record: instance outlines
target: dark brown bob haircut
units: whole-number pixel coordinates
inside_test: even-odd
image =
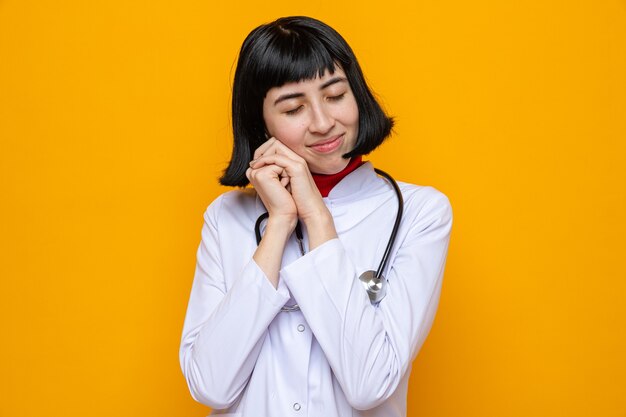
[[[358,62],[351,48],[339,33],[321,21],[309,17],[295,16],[280,18],[273,22],[259,26],[248,35],[241,48],[235,73],[232,97],[232,119],[234,142],[231,160],[220,180],[221,185],[245,187],[249,182],[245,174],[256,148],[267,140],[263,112],[263,101],[269,89],[289,83],[313,79],[326,73],[333,74],[337,65],[343,69],[356,100],[359,113],[358,135],[354,149],[341,157],[348,159],[357,155],[366,155],[375,149],[390,135],[394,120],[386,115],[368,87]]]

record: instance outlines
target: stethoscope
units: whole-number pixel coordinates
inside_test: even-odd
[[[376,173],[386,178],[393,187],[397,197],[398,203],[398,208],[394,225],[385,250],[377,271],[371,270],[366,271],[359,276],[359,279],[363,284],[372,304],[377,304],[385,297],[387,288],[387,279],[381,274],[388,262],[389,255],[393,246],[401,220],[403,211],[403,198],[397,183],[390,175],[383,171],[375,168]],[[259,245],[262,238],[260,228],[263,221],[269,217],[269,213],[265,212],[257,219],[255,226],[255,233],[257,245]],[[299,220],[295,228],[295,233],[301,255],[305,255],[305,251],[303,241],[303,235]],[[285,312],[296,311],[300,309],[297,304],[283,306],[280,310]]]

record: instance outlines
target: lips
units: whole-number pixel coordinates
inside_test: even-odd
[[[323,153],[328,153],[333,151],[340,147],[343,141],[344,133],[325,140],[319,142],[309,146],[309,147],[318,152]]]

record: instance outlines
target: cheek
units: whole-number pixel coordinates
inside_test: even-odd
[[[304,124],[294,121],[285,120],[278,122],[272,121],[266,122],[267,129],[271,136],[276,138],[293,150],[303,143],[303,136],[305,129]]]
[[[353,107],[349,111],[345,122],[347,127],[351,128],[353,132],[350,143],[346,144],[352,149],[355,146],[359,132],[359,114],[358,107],[355,102]]]
[[[349,106],[345,109],[344,114],[344,123],[348,125],[354,125],[358,127],[359,118],[359,114],[358,107],[355,100],[353,99]]]
[[[352,120],[351,118],[352,124],[353,124],[358,128],[359,117],[359,113],[357,108],[355,107],[354,111],[352,115]]]

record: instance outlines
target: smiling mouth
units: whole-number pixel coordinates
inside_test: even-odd
[[[333,151],[337,149],[342,144],[343,140],[345,134],[341,134],[327,140],[308,146],[312,149],[318,152],[323,153],[328,153]]]

